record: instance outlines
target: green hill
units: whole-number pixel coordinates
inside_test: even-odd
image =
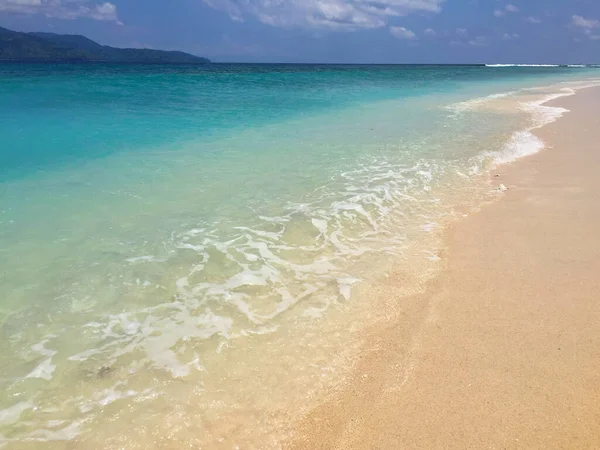
[[[127,63],[150,63],[173,64],[177,63],[194,64],[210,63],[208,59],[177,51],[167,51],[147,49],[117,48],[101,45],[83,36],[77,35],[64,35],[39,32],[27,33],[17,32],[0,27],[0,61],[39,62],[104,62]]]

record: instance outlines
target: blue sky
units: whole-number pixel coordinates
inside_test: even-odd
[[[163,49],[177,49],[208,57],[216,61],[278,62],[413,63],[555,63],[600,62],[600,0],[260,0],[88,0],[0,0],[0,26],[23,31],[46,31],[83,34],[103,44],[124,47],[145,47]]]

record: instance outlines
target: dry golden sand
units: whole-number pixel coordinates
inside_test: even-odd
[[[448,232],[447,268],[423,294],[409,299],[390,316],[390,320],[365,331],[365,345],[349,383],[330,395],[299,424],[293,439],[284,446],[291,449],[600,449],[600,89],[592,88],[552,103],[572,111],[537,133],[547,144],[547,150],[498,169],[496,181],[509,187],[503,199],[456,223]],[[390,286],[373,296],[388,296],[387,304],[393,304],[393,283],[400,282],[391,277]]]

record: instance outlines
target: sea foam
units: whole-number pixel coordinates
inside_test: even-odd
[[[540,128],[555,121],[564,115],[568,110],[564,108],[545,105],[550,101],[575,94],[575,90],[568,88],[562,88],[560,92],[549,94],[540,99],[521,103],[519,106],[521,110],[531,114],[532,126],[528,127],[527,129],[515,132],[501,150],[493,158],[494,163],[498,165],[512,162],[520,158],[537,153],[545,147],[545,143],[540,138],[533,134],[533,130]]]
[[[454,112],[459,113],[473,110],[489,102],[503,98],[509,97],[512,95],[516,94],[516,91],[501,92],[503,93],[492,94],[488,96],[476,98],[469,100],[449,105],[446,108]]]

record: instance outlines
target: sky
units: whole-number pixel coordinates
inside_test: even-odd
[[[83,34],[100,43],[120,47],[141,47],[186,51],[219,62],[397,63],[600,63],[600,0],[436,0],[109,0],[0,0],[0,26],[19,31],[44,31],[73,34]]]

